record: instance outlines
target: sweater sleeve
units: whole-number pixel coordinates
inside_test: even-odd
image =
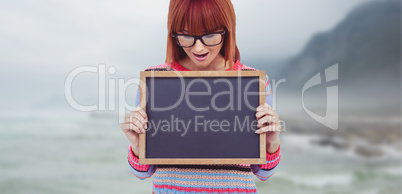
[[[154,165],[149,165],[139,164],[139,160],[138,157],[135,156],[132,151],[131,144],[128,149],[128,164],[131,171],[135,176],[142,180],[143,180],[152,176],[154,173],[156,169],[156,166]],[[139,96],[139,88],[137,91],[136,99],[136,103],[135,101],[136,106],[139,106],[139,101],[140,103]]]
[[[270,155],[267,151],[267,160],[266,164],[258,165],[251,165],[251,168],[253,172],[260,180],[265,181],[269,179],[275,172],[279,163],[281,156],[280,147],[280,145],[278,149],[275,153],[271,154]],[[272,107],[272,91],[268,76],[266,74],[265,90],[266,88],[266,103]]]
[[[266,164],[258,165],[251,165],[252,172],[256,175],[256,177],[263,181],[265,181],[269,179],[275,172],[277,168],[281,157],[280,148],[280,146],[277,151],[275,153],[271,154],[270,155],[267,151],[267,160]]]
[[[133,153],[130,145],[128,149],[128,161],[129,167],[132,173],[138,178],[142,180],[143,180],[152,176],[154,173],[156,169],[156,166],[154,165],[147,165],[139,164],[139,159]]]

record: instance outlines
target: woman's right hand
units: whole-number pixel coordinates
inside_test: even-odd
[[[131,144],[132,150],[134,154],[138,157],[139,153],[139,134],[145,132],[146,127],[147,129],[147,124],[148,118],[146,113],[141,107],[137,107],[136,109],[127,114],[126,115],[121,126],[122,131],[124,132]]]

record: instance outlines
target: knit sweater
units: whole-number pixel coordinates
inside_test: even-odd
[[[129,145],[128,154],[128,162],[131,172],[137,177],[142,180],[154,176],[153,185],[153,193],[157,194],[206,193],[232,193],[236,194],[245,193],[257,193],[257,189],[252,176],[253,174],[262,181],[268,180],[275,172],[281,157],[280,148],[273,154],[267,153],[266,164],[258,165],[242,164],[220,165],[147,165],[139,164],[139,160],[133,153]],[[271,88],[267,74],[266,77],[265,87],[266,91],[266,102],[272,107],[272,101]],[[237,59],[233,67],[233,71],[246,70],[258,70],[241,64]],[[190,71],[176,62],[171,65],[172,70],[179,71]],[[149,67],[148,69],[161,68],[168,68],[167,64]],[[139,90],[137,93],[136,105],[139,106]]]

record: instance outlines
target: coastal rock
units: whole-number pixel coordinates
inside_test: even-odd
[[[336,149],[341,150],[345,150],[349,148],[351,146],[345,141],[343,141],[337,138],[333,138],[327,137],[325,138],[316,140],[312,140],[311,143],[316,145],[325,146],[330,146]]]
[[[377,148],[362,146],[356,146],[355,151],[356,154],[360,156],[368,158],[373,157],[383,156],[384,154],[384,153],[381,149]]]

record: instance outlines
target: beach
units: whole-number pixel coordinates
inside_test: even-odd
[[[140,180],[131,174],[127,162],[127,153],[128,141],[121,131],[117,116],[95,117],[84,113],[64,115],[61,113],[42,116],[27,115],[23,116],[1,115],[0,122],[1,126],[0,131],[1,152],[0,167],[0,193],[4,194],[35,193],[41,194],[66,193],[98,193],[150,193],[152,189],[152,179]],[[292,120],[287,120],[288,127],[281,135],[281,142],[282,158],[277,171],[268,181],[263,182],[254,177],[259,193],[367,193],[371,194],[392,193],[401,193],[402,171],[402,153],[396,144],[380,144],[373,146],[382,150],[382,154],[368,157],[357,153],[351,142],[349,146],[345,148],[341,148],[328,144],[316,143],[328,137],[319,133],[305,133],[291,129]],[[366,138],[359,141],[369,142]],[[352,142],[358,142],[356,137]]]

